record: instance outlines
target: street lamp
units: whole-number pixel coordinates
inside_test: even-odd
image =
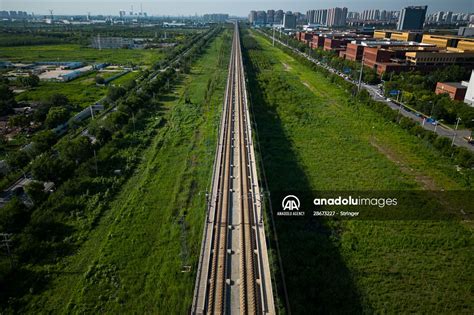
[[[455,131],[458,129],[459,123],[461,120],[460,116],[459,118],[458,116],[455,128]]]
[[[363,54],[361,62],[361,67],[359,79],[358,86],[358,92],[360,92],[362,80],[363,71],[364,61],[364,54]]]
[[[440,122],[444,120],[442,119],[441,119],[437,121],[435,125],[434,132],[436,133],[437,128]]]
[[[433,104],[432,105],[430,116],[431,118],[433,115],[433,114],[435,103],[433,101],[429,101],[429,104]]]
[[[453,135],[451,146],[455,145],[454,144],[457,133],[456,131],[457,131],[459,124],[459,123],[461,119],[462,118],[458,117],[457,120],[455,128]]]

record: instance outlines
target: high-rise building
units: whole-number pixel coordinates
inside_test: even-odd
[[[399,20],[397,26],[397,30],[419,30],[423,29],[423,26],[425,19],[427,8],[427,6],[410,6],[402,9],[400,15]]]
[[[281,25],[283,22],[283,16],[284,14],[283,10],[278,10],[275,12],[274,19],[274,24],[278,24]]]
[[[256,25],[266,25],[267,23],[267,15],[265,11],[257,11],[256,16],[255,26]]]
[[[274,22],[275,10],[267,10],[267,24],[273,24]]]
[[[452,22],[452,16],[453,12],[449,11],[445,13],[444,18],[444,22],[448,24]]]
[[[316,10],[314,18],[314,23],[324,25],[328,24],[327,23],[327,16],[328,10],[326,9],[319,9],[321,10]]]
[[[296,29],[296,16],[290,11],[289,11],[285,13],[283,17],[283,27],[286,29]]]
[[[350,19],[359,19],[360,15],[358,12],[348,12],[347,18]]]
[[[314,22],[315,16],[315,14],[316,10],[309,10],[306,12],[306,16],[308,23],[308,24],[312,24],[316,22]]]
[[[346,7],[342,8],[335,7],[337,8],[334,8],[328,9],[327,14],[327,26],[344,26],[346,23],[347,14],[348,10]]]
[[[250,23],[253,24],[254,24],[257,18],[257,12],[253,10],[251,11],[250,12],[248,18]]]
[[[225,22],[227,19],[228,21],[229,16],[228,14],[224,14],[214,13],[212,14],[204,14],[203,16],[203,20],[209,22]]]
[[[440,12],[435,13],[434,17],[434,21],[437,23],[438,23],[442,22],[444,17],[444,12],[442,11],[438,11]]]

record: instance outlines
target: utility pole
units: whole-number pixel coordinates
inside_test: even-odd
[[[273,37],[272,46],[276,45],[275,44],[275,27],[273,27]]]
[[[136,131],[135,120],[134,112],[132,110],[132,120],[134,129],[134,133]]]
[[[399,119],[402,108],[402,106],[403,105],[399,104],[399,108],[397,116],[397,124],[399,121]]]
[[[93,149],[94,158],[95,166],[96,176],[98,176],[98,167],[97,160],[96,151],[97,150]]]
[[[454,144],[457,133],[458,126],[461,119],[462,118],[458,117],[457,120],[453,136],[451,146],[454,146]]]
[[[442,120],[443,122],[443,119],[441,119],[437,121],[435,125],[434,132],[436,133],[438,125],[439,125]]]
[[[358,86],[358,92],[360,92],[362,80],[363,71],[364,61],[364,56],[361,61],[361,67],[359,79]]]
[[[10,248],[10,245],[12,241],[11,239],[12,235],[11,233],[0,233],[1,240],[0,247],[5,248],[6,248],[6,252],[10,262],[10,267],[13,268],[13,260]]]

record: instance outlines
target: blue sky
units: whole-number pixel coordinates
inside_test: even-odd
[[[474,0],[432,0],[428,1],[410,0],[396,0],[390,1],[382,0],[333,0],[311,1],[303,0],[299,1],[245,0],[175,0],[171,1],[149,0],[135,1],[113,0],[99,0],[95,1],[67,0],[58,1],[40,0],[0,0],[0,10],[19,10],[41,14],[47,14],[49,9],[53,9],[56,14],[85,14],[89,11],[93,14],[103,14],[118,15],[118,11],[122,9],[129,11],[133,4],[135,12],[139,12],[141,2],[144,12],[154,15],[189,15],[219,12],[242,16],[246,16],[250,10],[256,10],[279,9],[305,12],[310,9],[317,9],[338,6],[347,6],[351,12],[374,8],[390,10],[399,10],[402,6],[413,5],[428,5],[428,12],[444,11],[465,12],[474,12]]]

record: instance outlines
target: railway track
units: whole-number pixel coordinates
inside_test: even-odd
[[[191,314],[271,314],[275,313],[265,236],[260,195],[252,139],[241,50],[239,30],[236,22],[234,31],[227,83],[219,134],[219,141],[215,157],[213,178],[203,239]]]

